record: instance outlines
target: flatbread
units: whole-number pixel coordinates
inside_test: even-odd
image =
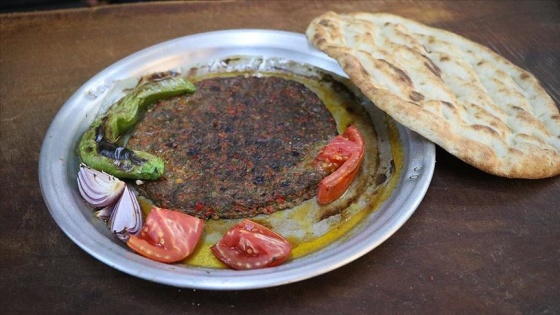
[[[544,178],[560,174],[560,114],[553,100],[539,84],[535,77],[489,49],[458,35],[441,29],[433,28],[399,16],[382,13],[363,13],[341,14],[328,12],[313,20],[308,27],[306,33],[309,42],[337,61],[356,86],[379,107],[403,125],[415,131],[464,161],[488,173],[511,178]]]

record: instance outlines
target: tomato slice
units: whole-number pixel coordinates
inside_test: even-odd
[[[230,229],[217,244],[213,245],[211,249],[215,256],[225,264],[233,269],[240,270],[257,269],[276,266],[284,262],[290,254],[292,246],[289,242],[280,235],[265,227],[251,220],[245,219]]]
[[[138,235],[131,235],[127,243],[128,246],[141,255],[154,260],[166,263],[170,263],[179,261],[185,258],[192,253],[198,242],[202,234],[203,228],[203,220],[186,214],[153,206],[144,225]]]
[[[315,159],[316,166],[325,172],[330,174],[320,181],[317,197],[317,201],[321,204],[327,204],[334,201],[344,194],[354,179],[358,171],[363,159],[365,150],[365,142],[363,137],[357,128],[353,125],[348,127],[342,135],[339,135],[332,139],[327,146],[320,151]]]

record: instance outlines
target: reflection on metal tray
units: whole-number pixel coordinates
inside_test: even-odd
[[[255,56],[255,60],[260,60],[258,65],[266,65],[266,60],[284,60],[295,63],[311,65],[339,75],[345,76],[334,60],[308,46],[304,35],[279,31],[261,30],[231,30],[187,36],[159,44],[138,52],[112,65],[95,76],[86,83],[69,99],[56,116],[46,135],[40,155],[40,182],[45,201],[54,219],[66,234],[81,248],[103,262],[121,271],[147,280],[179,287],[226,290],[260,288],[295,282],[327,272],[355,260],[378,246],[405,223],[420,203],[430,183],[435,163],[435,149],[432,143],[395,123],[403,150],[403,163],[398,182],[390,197],[374,212],[369,214],[343,237],[326,247],[277,267],[257,270],[239,271],[163,264],[149,260],[134,253],[110,235],[103,222],[96,220],[77,192],[76,177],[79,162],[75,154],[75,146],[80,136],[100,110],[120,97],[122,90],[128,86],[136,84],[137,80],[128,78],[138,78],[149,73],[189,69],[195,66],[224,67],[210,62],[233,56]],[[371,117],[386,117],[373,106],[368,107]],[[236,67],[250,66],[251,61],[242,60]]]

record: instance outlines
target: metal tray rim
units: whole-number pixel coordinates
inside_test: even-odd
[[[55,117],[44,138],[39,159],[39,180],[44,199],[51,215],[67,236],[81,248],[97,259],[112,267],[131,275],[151,281],[178,287],[221,290],[255,289],[286,284],[320,275],[347,264],[372,250],[396,232],[410,217],[419,205],[429,186],[435,165],[435,145],[415,133],[397,124],[405,149],[406,160],[398,191],[367,219],[361,230],[337,247],[331,247],[273,268],[245,271],[219,270],[168,265],[155,262],[134,254],[121,244],[101,233],[93,220],[88,220],[79,214],[80,202],[76,191],[69,183],[76,178],[66,172],[77,137],[68,134],[83,129],[82,119],[93,119],[92,111],[98,104],[91,97],[92,92],[102,94],[104,86],[113,80],[137,76],[147,73],[169,70],[173,66],[181,65],[187,62],[196,63],[209,58],[213,59],[229,53],[234,55],[239,52],[273,54],[277,57],[285,57],[297,62],[304,62],[344,76],[343,72],[334,60],[309,46],[303,34],[272,30],[241,29],[195,34],[167,41],[139,51],[113,64],[97,74],[78,89],[63,106]]]

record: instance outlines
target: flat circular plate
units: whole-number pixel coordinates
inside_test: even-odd
[[[147,48],[117,62],[90,79],[67,101],[56,116],[47,132],[41,149],[39,165],[39,178],[44,199],[52,216],[60,227],[79,247],[106,264],[131,275],[151,281],[179,287],[222,290],[254,289],[280,285],[302,280],[328,272],[360,257],[372,250],[392,235],[408,220],[423,198],[431,180],[435,164],[435,148],[433,144],[415,133],[397,124],[400,139],[404,152],[404,163],[398,184],[389,199],[341,239],[318,251],[290,261],[278,267],[245,271],[215,269],[158,263],[136,254],[112,236],[104,223],[94,217],[91,210],[79,195],[76,180],[79,161],[75,153],[75,147],[79,138],[97,114],[111,82],[190,65],[203,64],[213,60],[234,55],[259,56],[281,58],[300,63],[309,64],[346,77],[336,62],[322,53],[309,46],[303,34],[269,30],[229,30],[188,36],[169,41]]]

